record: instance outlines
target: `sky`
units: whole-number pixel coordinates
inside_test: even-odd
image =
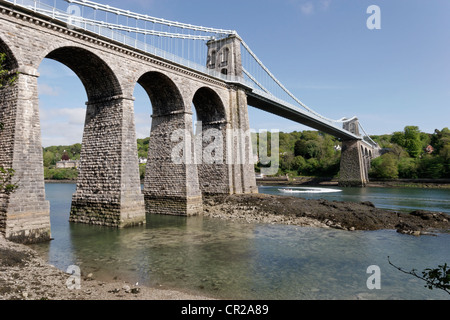
[[[210,27],[235,30],[269,69],[297,98],[322,115],[334,119],[357,116],[367,133],[373,135],[387,134],[403,130],[405,126],[414,125],[424,132],[433,133],[435,129],[450,128],[450,1],[446,0],[232,0],[223,1],[203,0],[130,0],[126,1],[110,0],[98,0],[97,2],[165,19]],[[60,63],[45,58],[40,67],[39,88],[41,125],[44,147],[52,145],[65,145],[81,142],[86,108],[85,103],[87,99],[83,86],[75,74]],[[249,107],[250,127],[255,130],[279,130],[283,132],[310,130],[310,128],[256,109]],[[138,84],[135,90],[135,108],[137,138],[149,137],[151,108],[148,97]],[[380,20],[374,20],[373,12],[367,10],[372,4],[380,8]],[[368,29],[368,22],[379,22],[380,29]]]

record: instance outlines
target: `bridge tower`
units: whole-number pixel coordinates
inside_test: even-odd
[[[344,140],[342,143],[342,149],[340,170],[339,185],[345,187],[365,187],[369,180],[368,173],[370,166],[370,162],[372,151],[369,151],[367,147],[366,148],[361,140]],[[359,120],[357,118],[344,123],[344,129],[354,134],[359,136]]]
[[[250,193],[257,193],[256,179],[255,175],[253,157],[247,101],[246,88],[239,84],[233,82],[234,79],[243,77],[243,71],[241,55],[241,40],[236,34],[232,34],[225,38],[216,40],[212,40],[207,43],[208,48],[207,67],[215,70],[231,81],[229,85],[229,92],[230,102],[228,108],[226,138],[226,147],[228,170],[228,179],[230,187],[229,193],[233,194]]]

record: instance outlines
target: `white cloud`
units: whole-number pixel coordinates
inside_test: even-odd
[[[86,112],[86,109],[82,108],[76,108],[72,109],[68,108],[63,108],[59,109],[56,109],[56,114],[67,119],[67,122],[70,124],[80,125],[84,125]]]
[[[50,85],[42,83],[39,83],[38,88],[39,94],[41,95],[54,96],[58,96],[60,93],[60,88],[50,86]]]
[[[46,122],[53,123],[62,123],[67,124],[67,123],[75,125],[84,125],[85,119],[86,109],[82,108],[57,108],[47,109],[42,108],[41,113],[41,120]]]
[[[46,122],[41,124],[42,134],[42,143],[44,147],[62,145],[69,145],[77,143],[81,143],[82,139],[83,131],[83,127],[79,125],[71,124],[60,122],[53,123],[51,122]]]
[[[50,79],[58,79],[64,77],[72,77],[77,78],[76,74],[70,69],[61,63],[55,62],[54,60],[48,59],[44,59],[40,66],[38,70],[40,75],[40,78],[46,77]]]
[[[299,8],[302,14],[306,15],[310,15],[314,14],[317,10],[326,11],[328,10],[333,0],[308,1],[300,0],[291,0],[291,3]]]
[[[314,6],[312,2],[307,2],[300,5],[301,12],[306,15],[309,15],[314,13]]]
[[[321,2],[321,6],[323,10],[327,10],[330,7],[332,0],[322,0]]]

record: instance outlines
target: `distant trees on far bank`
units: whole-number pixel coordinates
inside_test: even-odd
[[[450,130],[446,128],[438,130],[431,134],[421,132],[417,126],[407,126],[404,130],[391,134],[372,136],[373,140],[377,142],[384,151],[382,156],[373,160],[369,176],[373,179],[435,179],[450,178]],[[338,177],[340,168],[341,144],[339,140],[332,136],[318,131],[302,131],[304,132],[279,133],[279,166],[278,175],[328,177]],[[65,180],[75,180],[78,173],[76,169],[56,169],[56,162],[60,161],[65,151],[71,160],[80,160],[81,144],[75,144],[70,146],[55,146],[44,148],[43,152],[44,158],[44,171],[46,179]],[[138,157],[147,159],[148,154],[149,138],[137,139]],[[140,164],[140,176],[143,180],[145,173],[145,164]],[[267,146],[270,155],[270,143],[271,139],[270,132],[268,132]],[[262,166],[259,162],[254,166],[258,173]],[[257,144],[260,143],[258,134],[254,134],[254,138]]]
[[[303,176],[313,176],[332,177],[338,175],[340,167],[341,148],[341,144],[338,139],[330,135],[316,131],[307,131],[299,132],[295,131],[290,133],[279,132],[279,166],[278,175]],[[259,140],[259,134],[254,134],[253,138],[256,139],[257,144],[266,142]],[[255,169],[258,173],[262,166],[260,162],[255,165]],[[271,134],[269,131],[267,141],[271,141]],[[267,146],[270,154],[270,142]]]
[[[404,131],[396,132],[390,135],[372,136],[372,139],[378,143],[383,148],[388,151],[380,157],[373,160],[371,169],[369,175],[372,178],[387,179],[437,179],[450,178],[450,131],[448,127],[441,130],[436,129],[434,133],[430,134],[421,132],[418,126],[406,126]]]

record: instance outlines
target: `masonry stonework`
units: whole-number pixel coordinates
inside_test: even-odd
[[[19,242],[32,243],[49,240],[51,236],[49,211],[50,211],[49,203],[45,198],[45,188],[43,179],[42,150],[41,146],[40,127],[37,88],[37,71],[31,68],[21,68],[17,83],[13,86],[0,91],[1,116],[0,121],[5,125],[3,130],[0,134],[0,147],[1,161],[0,166],[15,169],[15,175],[12,182],[20,187],[11,195],[1,195],[1,231],[7,239]]]

